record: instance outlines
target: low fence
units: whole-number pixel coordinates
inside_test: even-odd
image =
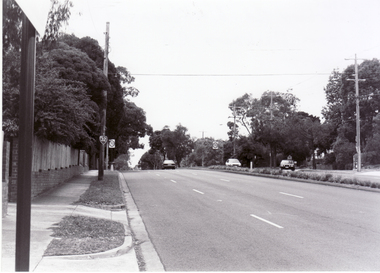
[[[32,193],[32,198],[37,196],[42,193],[77,175],[89,170],[89,156],[85,151],[72,148],[72,147],[38,139],[38,138],[34,136],[33,143],[32,181],[31,189]],[[18,138],[14,138],[9,142],[4,141],[3,146],[3,197],[4,199],[4,191],[8,191],[8,201],[13,202],[17,201],[17,182],[18,160]],[[7,148],[9,152],[4,152]],[[4,161],[8,165],[4,166]],[[6,182],[7,188],[4,184]]]

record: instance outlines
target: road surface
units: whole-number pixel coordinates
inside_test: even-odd
[[[343,271],[380,270],[380,193],[314,184],[204,170],[178,169],[180,170],[159,170],[128,172],[123,173],[150,237],[167,271],[249,271],[280,270],[285,271],[336,270]]]

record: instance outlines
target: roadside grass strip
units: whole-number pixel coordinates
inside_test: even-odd
[[[267,220],[253,214],[250,214],[250,216],[251,216],[266,223],[267,223],[280,229],[284,228],[283,227]]]
[[[103,181],[95,180],[91,182],[90,186],[85,193],[81,195],[79,200],[75,204],[83,205],[96,208],[102,205],[117,205],[124,204],[123,196],[120,190],[119,182],[117,172],[113,173],[107,172],[104,176]]]
[[[43,256],[77,255],[97,253],[113,249],[121,246],[124,242],[125,233],[123,224],[114,221],[84,216],[66,216],[59,223],[52,227],[54,239],[50,242]]]
[[[43,255],[47,256],[72,255],[90,254],[101,252],[113,249],[120,246],[124,243],[125,234],[124,225],[118,222],[110,220],[84,216],[66,216],[52,227],[53,233],[52,237],[54,238],[50,243]],[[89,187],[85,193],[81,195],[79,200],[75,204],[83,205],[96,208],[124,204],[124,200],[120,188],[117,172],[110,172],[106,171],[104,177],[103,181],[96,180],[92,181]]]

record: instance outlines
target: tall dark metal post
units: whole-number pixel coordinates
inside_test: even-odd
[[[31,214],[31,183],[32,161],[32,150],[34,122],[34,102],[35,80],[35,57],[36,43],[35,39],[36,33],[35,29],[24,13],[23,17],[22,28],[21,68],[20,92],[19,135],[19,150],[17,192],[17,207],[16,230],[16,255],[15,271],[29,271],[30,253],[30,236]]]

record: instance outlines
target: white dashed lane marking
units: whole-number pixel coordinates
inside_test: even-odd
[[[193,191],[201,194],[205,194],[204,193],[195,189],[193,189]]]
[[[255,215],[251,214],[249,215],[251,216],[266,223],[267,223],[280,229],[284,228],[283,227],[267,220]]]
[[[300,196],[287,193],[283,192],[278,192],[281,194],[289,196],[298,198],[302,199],[305,197]]]

